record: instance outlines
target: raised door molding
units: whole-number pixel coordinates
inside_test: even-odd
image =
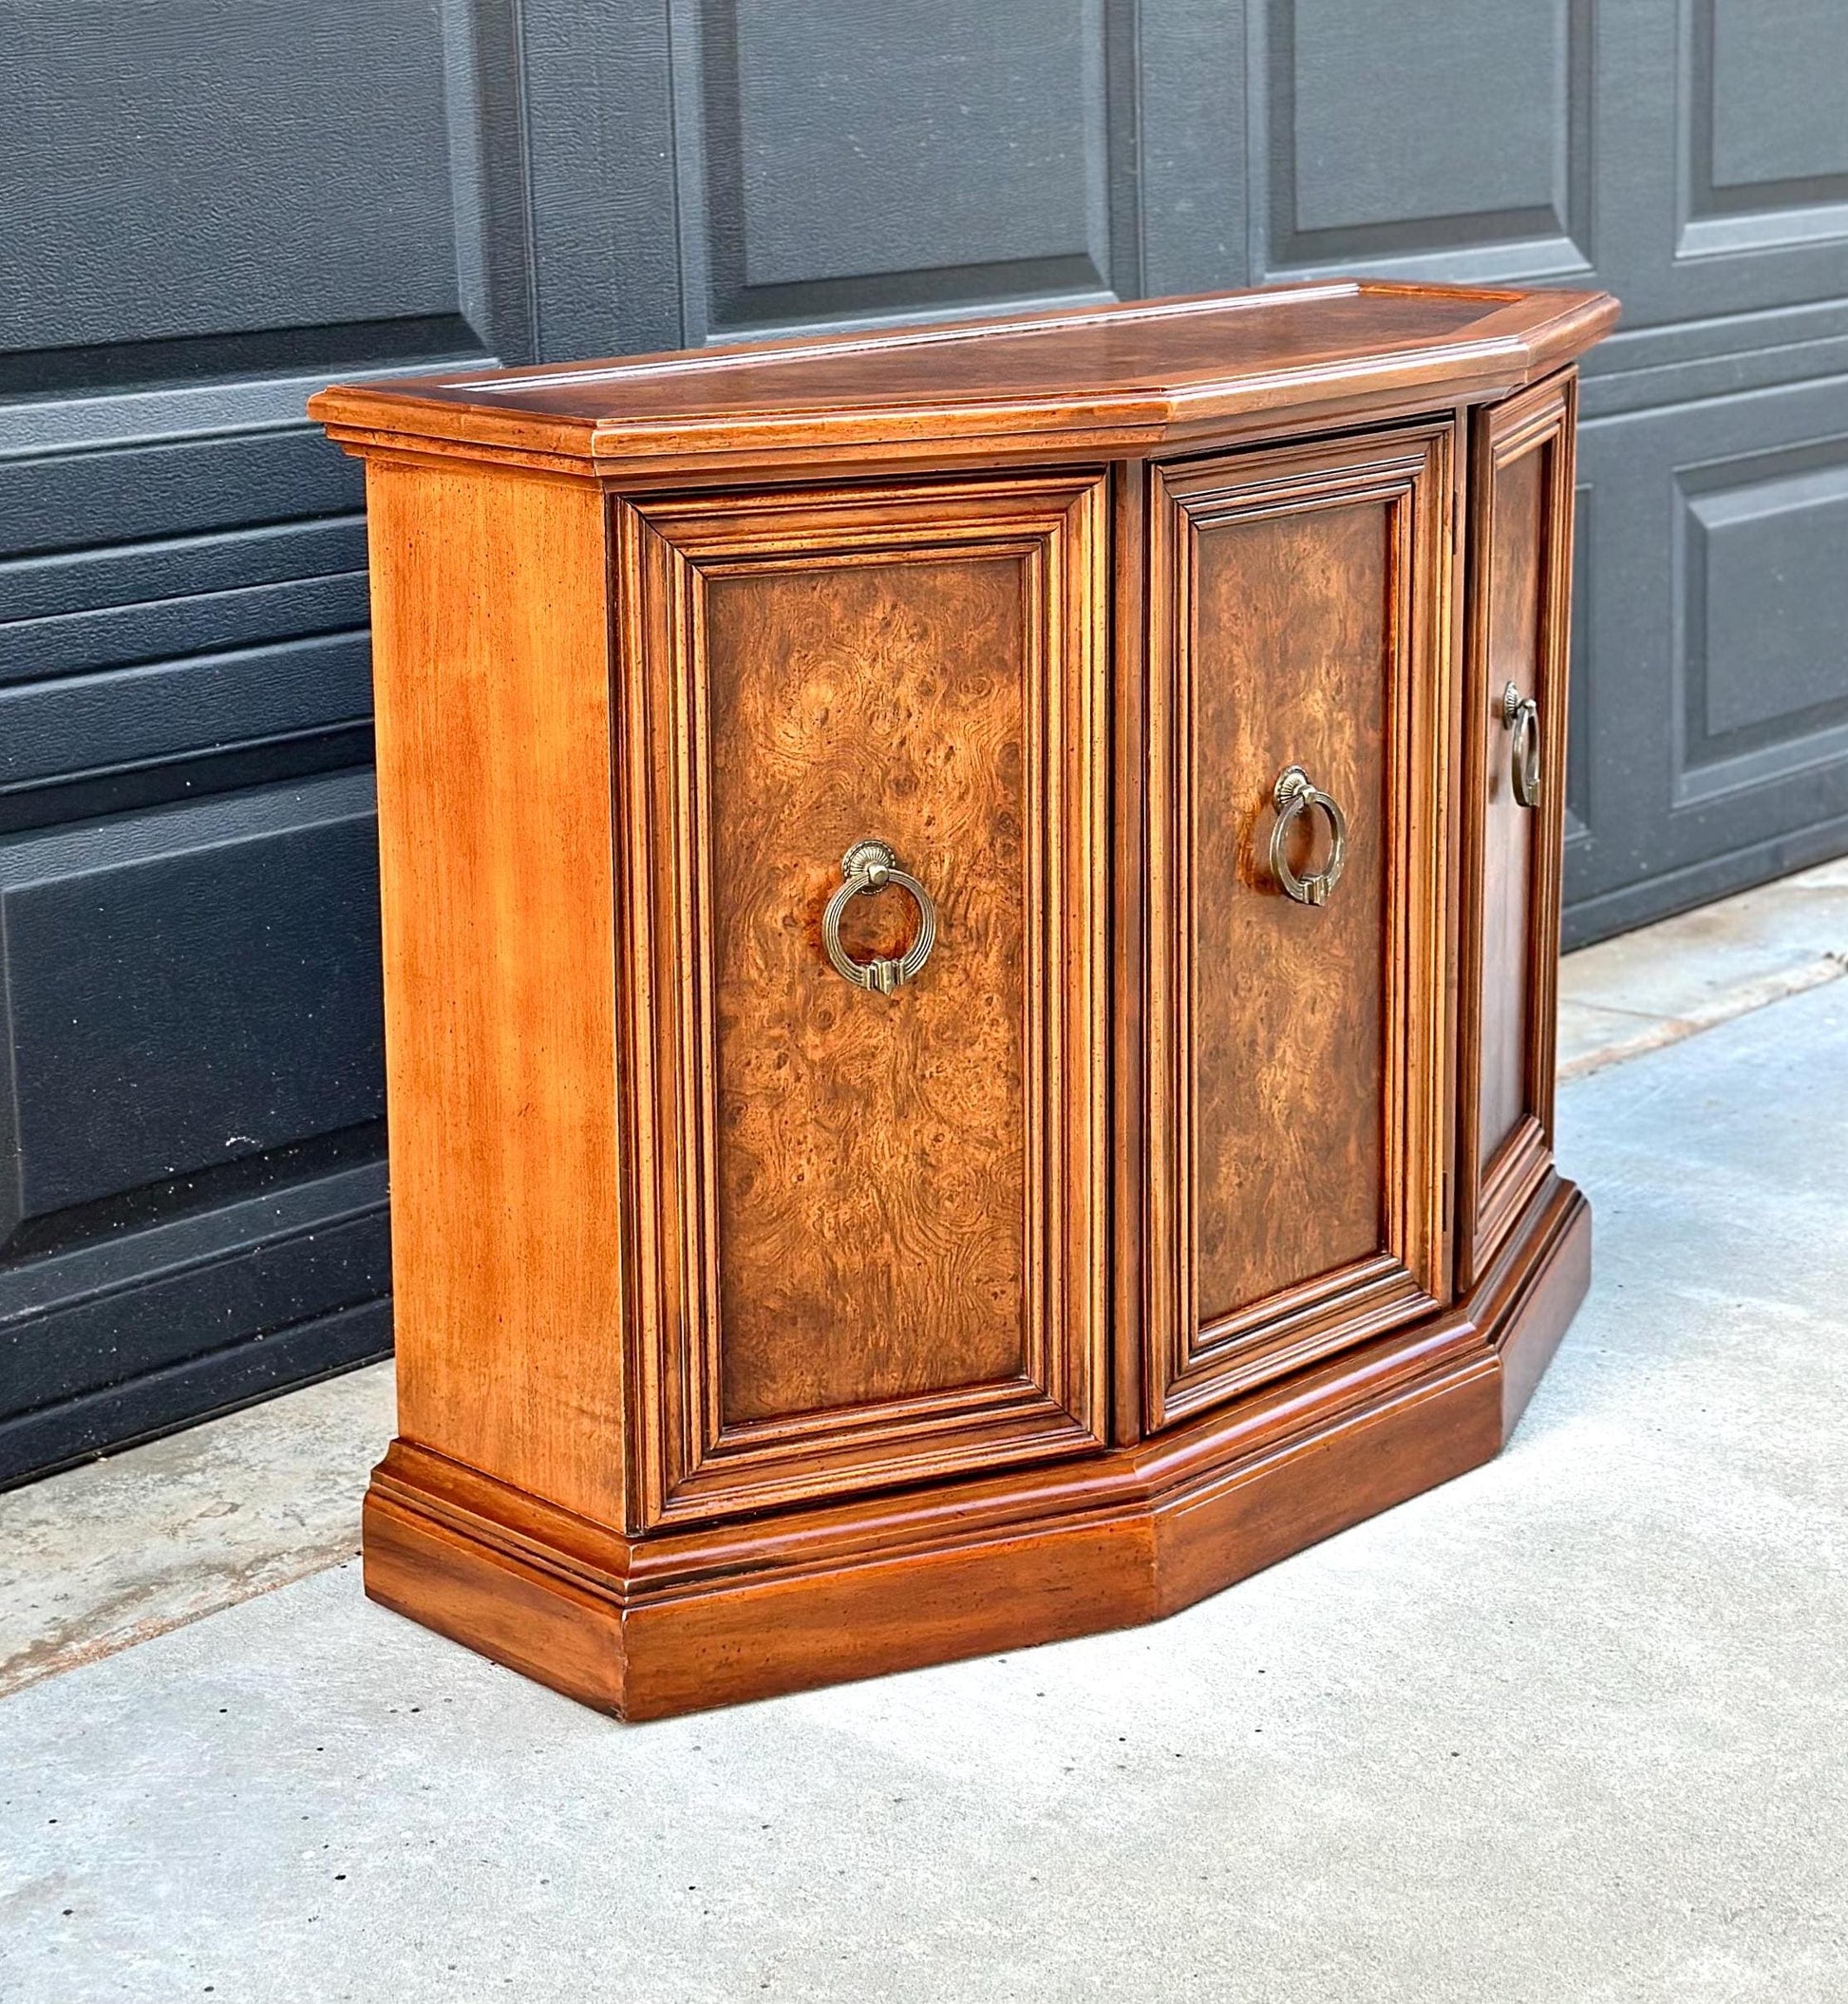
[[[639,1528],[1072,1452],[1105,1440],[1103,1066],[1105,481],[1079,475],[615,504],[621,736],[617,794],[624,1212],[630,1222],[631,1517]],[[854,990],[826,967],[818,931],[849,842],[887,837],[941,906],[939,944],[916,981],[889,998]],[[802,1198],[767,1209],[750,1194],[760,1175]],[[854,1070],[830,1123],[827,1071]],[[930,1216],[945,1227],[918,1239],[904,1220]],[[858,952],[896,952],[869,935]]]
[[[1146,1424],[1154,1428],[1428,1311],[1448,1297],[1447,1141],[1450,1092],[1446,831],[1456,731],[1451,664],[1453,433],[1448,424],[1242,453],[1153,471],[1149,523],[1150,1052]],[[1348,874],[1318,911],[1287,901],[1267,871],[1273,773],[1293,759],[1346,797],[1350,811]],[[1254,539],[1233,555],[1233,587],[1209,597],[1201,584],[1206,541],[1230,535]],[[1219,1275],[1211,1248],[1228,1231],[1253,1257]],[[1250,1104],[1208,1097],[1230,1078]]]
[[[1566,810],[1567,692],[1572,576],[1575,380],[1568,374],[1476,416],[1471,444],[1469,593],[1464,705],[1462,1018],[1459,1089],[1461,1114],[1457,1233],[1459,1287],[1468,1288],[1484,1270],[1552,1168],[1560,861]],[[1538,704],[1541,790],[1537,807],[1523,806],[1514,793],[1512,734],[1500,707],[1509,683]]]

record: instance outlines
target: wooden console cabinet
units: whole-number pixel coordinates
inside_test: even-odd
[[[374,619],[400,1427],[366,1503],[366,1582],[374,1598],[585,1701],[638,1718],[1155,1618],[1497,1452],[1588,1283],[1589,1214],[1552,1163],[1553,1007],[1562,826],[1575,357],[1615,319],[1605,296],[1349,283],[602,364],[330,388],[310,407],[367,464]]]

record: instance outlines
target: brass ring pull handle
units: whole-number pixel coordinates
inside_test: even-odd
[[[1512,783],[1515,798],[1521,807],[1537,808],[1541,798],[1541,759],[1538,708],[1535,697],[1523,697],[1516,684],[1510,680],[1503,690],[1501,708],[1502,722],[1512,734]]]
[[[917,975],[930,956],[936,937],[935,909],[930,895],[916,879],[900,869],[894,850],[883,841],[868,838],[850,846],[842,860],[843,881],[831,898],[822,916],[822,940],[830,964],[842,978],[858,988],[887,995]],[[855,960],[843,950],[839,936],[839,922],[849,901],[857,896],[873,894],[893,885],[909,893],[919,911],[919,928],[909,949],[898,958],[878,957],[865,963]]]
[[[1270,839],[1269,860],[1272,876],[1290,898],[1305,905],[1321,906],[1339,879],[1345,864],[1348,833],[1345,815],[1336,801],[1312,784],[1302,767],[1293,765],[1285,768],[1273,785],[1273,799],[1276,813]],[[1292,868],[1287,856],[1288,831],[1294,818],[1319,808],[1327,820],[1330,838],[1327,858],[1321,869],[1301,877]]]

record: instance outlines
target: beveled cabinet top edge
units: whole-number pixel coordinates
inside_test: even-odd
[[[1095,453],[1129,457],[1219,423],[1264,424],[1504,397],[1572,360],[1615,326],[1618,303],[1606,293],[1332,280],[1255,291],[882,330],[590,363],[330,386],[307,406],[335,438],[357,451],[431,451],[604,478],[730,464],[764,468],[790,459]]]

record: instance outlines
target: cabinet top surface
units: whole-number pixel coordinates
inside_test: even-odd
[[[1478,401],[1504,395],[1574,358],[1615,323],[1616,302],[1598,293],[1472,289],[1341,280],[1278,289],[513,370],[466,370],[329,388],[309,408],[348,444],[386,445],[393,434],[601,463],[877,444],[922,453],[953,437],[1132,451],[1216,420],[1360,413],[1393,403]]]

